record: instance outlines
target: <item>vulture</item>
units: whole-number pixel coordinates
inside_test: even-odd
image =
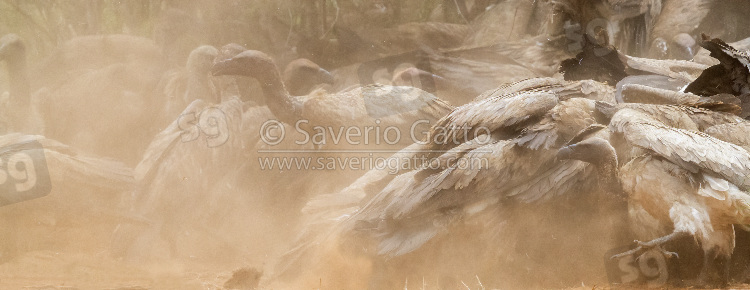
[[[101,156],[120,159],[131,165],[135,164],[152,133],[149,126],[155,117],[153,110],[161,105],[160,98],[151,98],[163,71],[163,66],[149,54],[137,52],[127,53],[119,50],[132,46],[139,47],[142,43],[140,38],[122,37],[89,37],[71,40],[58,49],[56,53],[41,65],[43,72],[34,75],[34,80],[28,77],[25,48],[21,39],[14,35],[6,35],[2,41],[2,54],[8,65],[11,87],[7,103],[13,113],[8,116],[13,131],[41,134],[64,143]],[[70,51],[71,48],[96,50],[88,55]],[[99,55],[99,52],[123,53],[118,56]],[[109,49],[112,44],[119,47]]]
[[[318,84],[327,84],[332,85],[334,80],[332,74],[306,58],[300,58],[289,63],[285,68],[283,74],[283,81],[287,88],[290,95],[295,96],[301,96],[309,94]]]
[[[355,82],[363,82],[361,73],[368,72],[367,67],[385,68],[394,75],[389,79],[393,84],[419,84],[419,87],[444,99],[455,105],[461,105],[470,102],[473,98],[487,90],[494,89],[499,84],[515,82],[536,77],[548,77],[556,73],[555,69],[561,60],[571,57],[569,53],[562,49],[566,41],[563,37],[557,37],[550,40],[545,37],[533,37],[520,40],[477,46],[464,46],[459,48],[442,50],[428,50],[391,56],[368,62],[355,68],[341,68],[342,72],[337,74],[345,74],[356,71],[359,78],[350,77],[337,81],[336,87],[342,88]],[[416,82],[412,75],[420,75],[420,82]],[[399,66],[407,66],[399,71]],[[373,74],[380,72],[376,69]]]
[[[107,238],[120,220],[131,219],[120,205],[124,197],[135,188],[133,170],[120,162],[95,156],[54,140],[37,135],[29,135],[18,133],[0,135],[0,156],[3,162],[1,174],[4,179],[0,196],[0,216],[4,220],[2,229],[4,237],[0,247],[3,260],[14,257],[24,251],[49,250],[60,252],[77,252],[95,250],[107,250],[101,246],[107,244]],[[94,225],[90,223],[90,219],[98,219],[98,223]],[[50,232],[55,232],[54,237],[46,235]]]
[[[265,105],[262,99],[258,97],[256,91],[260,91],[260,86],[254,86],[254,82],[249,77],[243,76],[214,76],[217,81],[218,91],[220,92],[222,101],[228,100],[238,96],[244,101],[252,101],[258,105]],[[230,43],[223,46],[219,49],[219,53],[215,59],[214,63],[229,59],[242,52],[248,50],[244,46],[234,43]]]
[[[560,63],[560,71],[566,80],[575,80],[594,79],[619,87],[624,84],[632,83],[653,86],[680,92],[688,83],[695,81],[708,66],[690,61],[678,60],[660,60],[630,56],[617,51],[615,47],[591,42],[588,38],[584,38],[584,43],[582,51],[572,58],[564,60]],[[628,77],[632,77],[624,82],[620,82]]]
[[[750,52],[738,50],[719,39],[712,39],[706,35],[702,35],[702,39],[701,46],[710,52],[711,57],[718,59],[720,63],[709,67],[703,71],[699,77],[692,82],[685,88],[685,92],[693,93],[697,95],[708,97],[720,94],[728,94],[737,97],[741,103],[742,109],[741,116],[746,118],[750,116]]]
[[[242,131],[242,101],[234,99],[213,105],[201,99],[193,101],[168,127],[155,136],[143,157],[134,170],[137,189],[130,203],[131,215],[139,217],[136,221],[126,221],[120,225],[114,235],[111,251],[114,256],[127,258],[156,257],[165,250],[173,258],[191,256],[206,258],[212,250],[223,248],[230,249],[232,244],[222,238],[226,234],[210,226],[219,224],[214,219],[223,216],[215,205],[224,199],[239,198],[243,195],[238,193],[234,183],[227,183],[226,177],[240,170],[241,163],[236,159],[244,154],[244,135]],[[211,240],[201,240],[201,232],[218,238]],[[231,204],[247,204],[235,199]]]
[[[616,227],[617,220],[609,216],[606,209],[619,209],[623,213],[626,207],[603,192],[593,200],[602,200],[598,211],[582,197],[593,187],[581,185],[595,175],[594,168],[582,162],[558,161],[555,153],[580,131],[597,122],[595,100],[614,101],[614,88],[592,81],[569,82],[550,78],[541,78],[512,83],[487,92],[473,102],[459,107],[432,126],[429,140],[409,146],[390,158],[397,162],[413,162],[415,156],[422,160],[398,171],[372,170],[340,192],[314,198],[303,210],[311,216],[311,222],[299,240],[299,244],[286,255],[277,267],[277,274],[285,276],[296,271],[291,265],[300,266],[300,260],[320,261],[315,246],[349,242],[349,238],[364,239],[365,243],[354,243],[375,260],[383,259],[416,263],[420,253],[439,253],[452,247],[439,248],[446,241],[459,242],[466,239],[467,229],[474,227],[480,240],[492,245],[478,245],[474,238],[469,248],[476,248],[487,261],[474,255],[467,258],[475,262],[464,271],[482,275],[482,265],[509,253],[498,253],[491,240],[513,243],[502,234],[511,234],[513,230],[502,231],[502,225],[512,225],[507,220],[519,212],[535,207],[553,208],[567,198],[570,205],[591,206],[592,212],[598,212],[608,228]],[[595,248],[610,248],[615,241],[624,239],[624,233],[613,233]],[[435,272],[442,271],[432,268],[447,262],[434,257],[425,265]],[[534,249],[521,244],[549,240],[540,236],[538,240],[532,239],[519,241],[517,246],[529,250]],[[386,262],[376,262],[376,271],[387,271]],[[377,289],[396,285],[376,281]],[[380,273],[373,276],[399,276],[405,273]],[[555,232],[554,226],[544,228]]]
[[[198,99],[213,103],[219,103],[220,100],[215,87],[210,77],[210,70],[216,57],[218,56],[218,51],[214,46],[204,45],[196,48],[190,52],[186,64],[184,68],[171,70],[163,75],[154,94],[154,99],[164,104],[155,103],[151,108],[153,116],[159,118],[159,121],[149,120],[156,129],[161,130],[179,115],[189,104]],[[151,135],[156,135],[156,131]]]
[[[453,105],[462,105],[472,100],[475,96],[479,95],[482,86],[472,83],[461,83],[461,79],[451,79],[414,67],[409,67],[404,69],[395,71],[391,80],[391,85],[402,86],[410,86],[419,88],[431,93]],[[487,84],[492,83],[489,80]]]
[[[699,26],[709,13],[716,6],[727,3],[727,2],[711,0],[692,0],[688,1],[668,0],[660,0],[661,11],[653,24],[653,30],[648,40],[649,44],[648,56],[652,58],[664,59],[666,58],[691,60],[696,52],[696,42],[691,35]]]
[[[470,31],[470,29],[467,25],[450,23],[432,22],[411,22],[398,25],[392,28],[383,28],[364,31],[368,40],[381,46],[390,54],[396,54],[424,48],[434,49],[432,50],[454,48],[462,44],[463,40]]]
[[[721,63],[716,59],[711,57],[710,54],[711,52],[701,47],[697,52],[695,58],[694,56],[693,61],[699,63],[703,64],[707,66],[710,66]],[[745,51],[750,50],[750,37],[745,39],[730,43],[728,45],[736,49],[741,51]]]
[[[305,58],[299,58],[288,63],[282,73],[283,81],[291,96],[298,96],[307,95],[315,89],[325,84],[333,85],[334,81],[334,76],[329,72],[310,60]],[[234,96],[239,96],[244,101],[252,101],[259,105],[265,105],[264,100],[258,98],[253,92],[260,89],[260,87],[254,87],[249,77],[240,75],[235,75],[231,76],[215,76],[221,80],[228,80],[229,77],[234,81],[220,81],[221,91],[222,95],[230,98]],[[215,62],[227,60],[248,49],[238,44],[230,43],[221,48],[218,56],[216,57]]]
[[[213,75],[241,75],[253,77],[259,81],[262,87],[265,101],[271,111],[280,121],[293,126],[322,126],[336,129],[354,126],[370,126],[379,125],[384,127],[393,126],[403,132],[410,132],[411,127],[418,119],[433,122],[449,112],[453,108],[443,101],[417,88],[380,85],[369,85],[338,93],[330,93],[320,90],[315,91],[305,96],[291,96],[283,82],[279,70],[271,57],[260,51],[248,50],[229,59],[216,63],[212,69]],[[402,144],[409,138],[401,138],[397,143]]]
[[[35,78],[30,80],[34,88],[47,87],[53,89],[69,81],[71,77],[89,70],[96,70],[114,64],[121,63],[138,64],[142,70],[141,74],[159,75],[169,68],[159,46],[151,39],[131,35],[117,34],[94,35],[75,37],[65,42],[53,50],[53,52],[34,68]]]
[[[340,67],[373,60],[388,55],[394,55],[421,49],[435,50],[445,48],[454,48],[460,45],[469,31],[468,25],[436,22],[413,22],[396,25],[396,27],[367,29],[360,31],[355,31],[337,24],[333,27],[329,38],[317,39],[310,37],[302,36],[297,46],[297,50],[302,57],[307,58],[326,67]]]
[[[270,148],[262,140],[261,132],[264,122],[275,118],[267,106],[249,106],[238,93],[230,88],[224,96],[236,95],[216,105],[205,99],[194,100],[180,113],[171,116],[173,121],[153,139],[135,170],[138,187],[131,205],[131,213],[147,222],[126,221],[117,229],[111,250],[114,256],[129,259],[140,259],[146,257],[210,259],[212,255],[223,255],[228,260],[239,261],[253,253],[271,251],[280,244],[270,241],[286,239],[287,232],[280,230],[269,232],[268,228],[279,228],[296,222],[296,214],[282,215],[271,213],[270,209],[297,213],[307,191],[324,190],[337,178],[338,172],[303,173],[261,169],[260,159],[266,156],[256,151]],[[287,67],[288,86],[298,88],[317,85],[306,78],[320,74],[330,76],[326,71],[307,60],[301,60]],[[200,47],[190,54],[200,56],[200,76],[206,78],[205,65],[212,65],[213,48]],[[296,145],[292,137],[271,148],[312,150],[310,146]],[[250,209],[256,223],[250,228],[244,223]],[[218,238],[209,240],[201,239],[205,234]],[[161,250],[166,250],[167,257],[156,254]],[[292,133],[295,128],[287,125],[284,129]],[[252,187],[254,194],[248,195],[245,191]],[[247,175],[261,178],[247,179]],[[327,78],[315,78],[323,82]]]
[[[729,260],[735,246],[735,232],[733,224],[747,224],[750,218],[750,196],[747,191],[750,184],[750,154],[740,146],[720,140],[702,132],[706,130],[718,135],[746,122],[735,116],[717,117],[720,113],[694,108],[675,106],[632,104],[623,104],[614,109],[610,107],[602,110],[605,115],[612,116],[605,137],[580,138],[559,150],[557,156],[564,160],[580,160],[596,165],[601,175],[603,190],[608,190],[626,195],[630,208],[630,225],[638,239],[650,239],[637,242],[638,246],[634,249],[618,255],[639,254],[654,247],[668,257],[673,257],[674,253],[661,248],[664,243],[683,237],[692,237],[698,242],[704,253],[704,262],[698,278],[703,286],[725,286],[728,281]],[[653,237],[654,232],[661,233],[661,237]]]
[[[0,103],[3,107],[4,119],[2,122],[6,130],[10,132],[20,132],[34,134],[44,134],[44,122],[39,111],[38,99],[36,96],[32,97],[32,89],[30,86],[26,60],[26,49],[22,40],[16,34],[9,34],[0,38],[0,61],[6,62],[6,68],[8,72],[9,82],[9,91],[0,98]]]

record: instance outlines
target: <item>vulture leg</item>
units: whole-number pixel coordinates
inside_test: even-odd
[[[704,250],[704,263],[698,278],[698,285],[711,288],[717,287],[722,288],[728,285],[731,254],[734,249],[734,241],[735,237],[733,228],[731,225],[727,228],[715,228],[714,232],[707,239],[703,241],[702,246]]]
[[[654,248],[658,250],[663,253],[667,257],[680,257],[674,252],[670,252],[663,249],[661,245],[670,241],[684,237],[690,235],[690,233],[682,231],[676,231],[668,235],[658,238],[652,240],[647,242],[644,242],[637,240],[634,241],[639,245],[635,249],[631,250],[612,256],[613,259],[635,254],[647,251]]]
[[[728,285],[729,274],[730,256],[722,253],[717,248],[713,248],[704,253],[704,264],[698,279],[698,285],[723,288]]]

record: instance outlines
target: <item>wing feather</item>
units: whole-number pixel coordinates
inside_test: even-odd
[[[636,146],[650,150],[674,163],[683,165],[687,168],[705,169],[720,175],[743,188],[750,188],[750,154],[742,148],[736,145],[722,141],[705,133],[666,126],[644,114],[631,109],[624,109],[615,114],[610,124],[610,128],[613,132],[622,133],[627,141]]]

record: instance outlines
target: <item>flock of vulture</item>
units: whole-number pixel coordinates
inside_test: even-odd
[[[11,33],[0,38],[0,57],[7,70],[7,90],[0,98],[2,129],[0,159],[5,162],[24,144],[40,142],[45,172],[26,166],[22,177],[3,162],[0,170],[8,183],[31,179],[31,175],[48,175],[52,191],[41,199],[15,200],[0,192],[0,215],[4,217],[2,260],[7,260],[47,246],[30,228],[35,224],[74,228],[93,218],[102,224],[83,230],[92,240],[54,246],[77,251],[101,249],[117,259],[137,263],[179,259],[241,265],[251,262],[259,269],[248,287],[316,287],[390,289],[422,284],[445,289],[482,287],[570,287],[591,279],[604,283],[605,260],[656,252],[669,261],[685,261],[675,285],[721,287],[750,279],[750,241],[744,233],[750,224],[750,96],[750,41],[727,43],[694,30],[719,1],[566,1],[543,1],[509,11],[505,6],[519,1],[500,1],[474,20],[474,26],[439,23],[406,23],[389,32],[376,31],[378,51],[391,44],[393,54],[361,49],[371,60],[322,69],[313,57],[296,59],[280,69],[272,55],[235,44],[196,47],[180,69],[167,65],[161,48],[150,39],[127,35],[78,36],[58,48],[52,57],[34,66],[27,64],[24,40]],[[288,132],[357,126],[394,127],[405,134],[420,120],[429,123],[420,142],[404,137],[394,144],[297,144],[290,138],[271,145],[263,137],[263,125],[274,119]],[[367,170],[263,170],[260,163],[264,157],[299,157],[297,153],[346,159],[353,151],[381,157],[381,162],[400,166]],[[503,40],[509,28],[497,26],[520,16],[529,27],[516,27],[519,40]],[[55,239],[76,241],[81,233],[60,231]],[[336,27],[342,40],[352,32]],[[536,20],[540,33],[530,33]],[[636,30],[637,18],[647,25]],[[603,22],[589,30],[588,22]],[[361,79],[364,70],[372,79]]]

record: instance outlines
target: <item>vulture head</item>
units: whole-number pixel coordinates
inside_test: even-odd
[[[25,57],[25,46],[23,42],[19,36],[15,34],[8,34],[0,38],[0,60],[8,61],[12,61],[20,59]]]
[[[289,63],[286,67],[283,74],[284,81],[290,94],[296,96],[308,94],[316,85],[325,83],[326,84],[333,84],[334,79],[331,73],[309,60],[304,58],[300,58]]]
[[[616,197],[615,201],[620,202],[617,204],[623,208],[627,208],[627,195],[623,190],[622,186],[618,177],[618,161],[616,149],[611,145],[609,141],[597,136],[593,136],[579,142],[558,149],[557,158],[561,160],[577,160],[589,163],[594,165],[600,177],[598,181],[600,187],[607,192],[609,196]],[[593,133],[587,129],[578,135],[589,135]],[[577,135],[572,142],[580,139]]]
[[[235,43],[230,43],[223,46],[219,49],[219,53],[216,59],[217,62],[229,59],[237,55],[242,52],[246,51],[248,49],[243,46],[239,44]]]
[[[697,43],[693,37],[686,33],[681,33],[674,36],[670,41],[663,39],[665,38],[658,37],[652,41],[649,53],[650,58],[663,59],[670,59],[691,60],[695,54]]]
[[[577,143],[560,148],[556,156],[560,159],[565,160],[569,159],[578,160],[594,164],[601,164],[605,162],[613,156],[616,156],[615,150],[608,141],[598,137],[591,137],[593,138],[586,139]]]
[[[187,67],[191,72],[200,73],[207,73],[211,70],[214,60],[218,56],[218,51],[215,47],[207,45],[203,45],[193,50],[190,54],[187,61]]]
[[[417,86],[417,84],[421,84],[420,88],[421,88],[431,93],[435,93],[435,88],[426,85],[424,82],[430,80],[437,81],[435,80],[444,81],[446,80],[442,77],[437,75],[420,69],[415,67],[409,67],[394,74],[392,81],[392,85],[405,86]]]
[[[681,33],[672,38],[672,42],[673,46],[670,54],[671,58],[678,59],[682,59],[689,60],[693,58],[695,54],[697,42],[694,38],[686,33]]]
[[[273,59],[268,55],[262,52],[254,50],[247,50],[229,59],[217,62],[213,65],[212,72],[213,76],[230,75],[239,75],[252,77],[263,83],[271,83],[275,81],[280,81],[280,76],[276,65]]]

